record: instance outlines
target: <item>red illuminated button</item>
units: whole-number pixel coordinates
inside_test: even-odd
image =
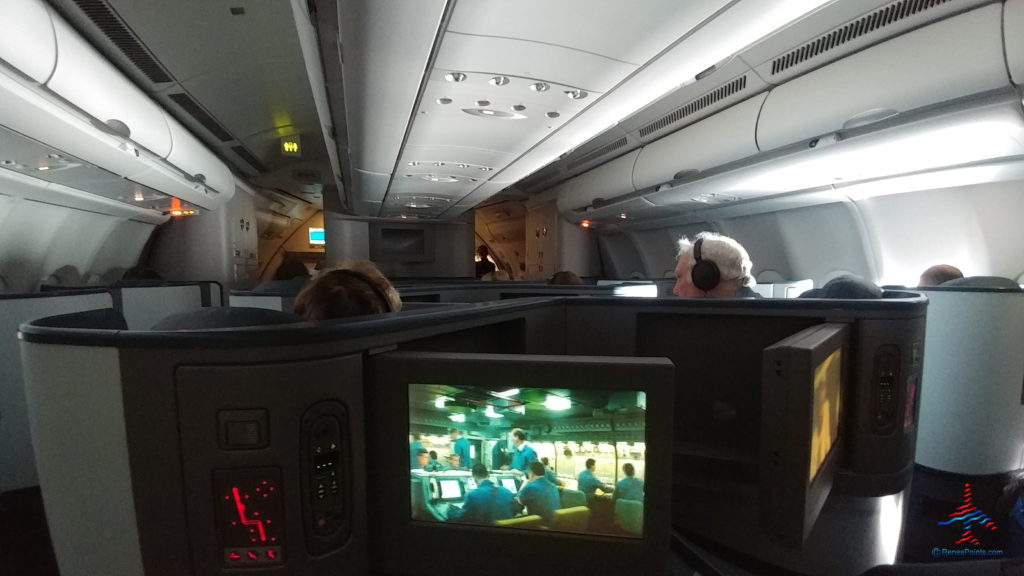
[[[270,549],[266,551],[266,554],[267,558],[272,559],[277,559],[277,553],[274,549]]]
[[[241,560],[242,556],[237,552],[233,552],[233,551],[228,553],[228,556],[229,560],[236,561]]]
[[[252,560],[259,560],[259,555],[255,552],[251,551],[247,553],[248,557]]]

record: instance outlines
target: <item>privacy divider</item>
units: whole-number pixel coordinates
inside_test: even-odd
[[[917,294],[893,292],[875,301],[634,299],[628,298],[521,298],[460,306],[434,306],[371,318],[250,328],[167,333],[65,328],[74,318],[50,318],[22,325],[23,351],[37,453],[45,455],[39,473],[55,548],[63,575],[116,572],[129,575],[226,574],[235,569],[264,567],[271,573],[381,569],[370,540],[388,539],[390,526],[366,521],[389,503],[365,488],[380,481],[362,465],[365,453],[381,458],[395,449],[364,426],[364,363],[390,350],[458,353],[668,357],[675,363],[672,501],[672,524],[679,529],[777,566],[809,573],[856,574],[889,558],[879,550],[882,495],[899,493],[907,486],[916,436],[915,386],[919,380],[926,300]],[[835,488],[819,517],[800,515],[796,529],[807,531],[789,540],[759,527],[759,470],[775,465],[760,454],[763,349],[800,332],[827,323],[843,329],[841,396],[836,432],[818,444],[822,459],[836,462]],[[232,500],[271,484],[285,494],[262,511],[285,524],[276,541],[251,544],[236,539],[224,521],[239,513]],[[323,466],[342,475],[342,508],[317,508],[308,491]],[[794,398],[783,407],[813,421],[817,367],[782,380],[796,382],[803,392],[778,391]],[[821,427],[820,422],[798,434],[805,444],[784,447],[778,458],[798,466]],[[338,454],[322,460],[309,459],[316,449],[337,444]],[[404,402],[376,404],[374,410],[409,410]],[[870,532],[855,545],[845,541],[850,530]],[[511,564],[495,573],[517,573],[522,567]],[[485,387],[489,372],[481,370],[476,380]],[[591,550],[612,549],[596,538]],[[64,395],[74,396],[74,406],[56,400]],[[375,392],[374,399],[408,391]],[[577,569],[553,561],[552,570]],[[796,486],[799,496],[811,487]]]
[[[112,300],[110,292],[94,289],[87,292],[52,292],[17,295],[0,295],[0,493],[38,485],[38,481],[30,434],[23,382],[21,360],[17,335],[18,326],[22,323],[43,316],[112,307]]]

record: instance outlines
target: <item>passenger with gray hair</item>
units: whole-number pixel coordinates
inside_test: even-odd
[[[677,264],[675,269],[676,281],[673,292],[677,296],[692,298],[698,297],[729,298],[760,297],[751,287],[757,284],[751,273],[752,263],[746,250],[734,239],[711,232],[701,232],[691,240],[684,236],[678,240]]]

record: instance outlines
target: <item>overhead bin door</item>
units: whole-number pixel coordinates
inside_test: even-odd
[[[769,150],[843,129],[865,124],[924,106],[1009,86],[1003,51],[1001,16],[1003,6],[996,4],[936,23],[853,55],[773,89],[765,102],[757,128],[757,142],[762,150]]]

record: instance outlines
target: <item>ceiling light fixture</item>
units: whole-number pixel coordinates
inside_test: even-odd
[[[568,398],[555,395],[549,394],[543,405],[549,410],[554,411],[563,411],[571,408],[571,400]]]
[[[526,106],[521,104],[516,104],[511,106],[512,111],[520,112],[524,111],[526,108]]]
[[[447,97],[443,97],[436,100],[438,101],[436,102],[442,105],[446,105],[452,103],[452,99]]]
[[[496,412],[495,411],[493,406],[488,405],[485,409],[484,414],[486,417],[494,419],[498,418],[502,418],[505,416]]]
[[[551,111],[553,112],[546,112],[545,116],[552,119],[560,117],[560,113],[555,111]]]
[[[547,91],[551,88],[547,83],[541,82],[537,82],[530,85],[530,90],[537,92],[543,92]]]
[[[460,423],[464,423],[465,421],[465,414],[459,413],[455,413],[457,414],[453,414],[449,415],[449,419],[453,421],[454,422]]]
[[[465,108],[461,110],[468,114],[484,118],[489,118],[505,120],[515,120],[526,119],[526,116],[514,113],[484,108]]]
[[[578,89],[573,89],[575,90],[564,91],[568,98],[575,100],[586,98],[588,96],[588,92]]]
[[[510,80],[507,76],[493,76],[489,81],[490,84],[496,86],[503,86],[509,84]]]
[[[460,72],[449,72],[444,75],[444,79],[449,82],[461,82],[467,79],[467,75]]]

